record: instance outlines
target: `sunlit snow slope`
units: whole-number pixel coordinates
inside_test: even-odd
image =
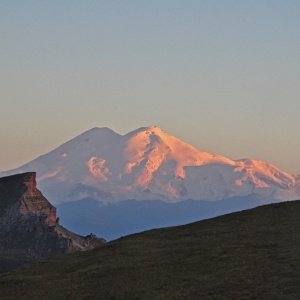
[[[234,161],[218,155],[201,151],[163,131],[159,127],[153,126],[138,129],[122,136],[107,128],[94,128],[69,141],[47,154],[41,156],[17,169],[1,173],[0,176],[19,172],[36,171],[39,185],[45,195],[55,203],[74,200],[89,197],[107,202],[113,202],[128,199],[136,199],[140,200],[157,199],[173,202],[189,199],[204,200],[216,200],[236,196],[242,196],[254,194],[275,199],[289,200],[299,198],[300,194],[300,182],[299,177],[281,171],[276,167],[265,162],[246,159]]]

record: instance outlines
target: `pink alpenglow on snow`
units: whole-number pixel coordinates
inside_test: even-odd
[[[176,202],[188,199],[203,200],[217,200],[237,196],[244,196],[254,194],[281,200],[292,200],[300,197],[300,177],[289,174],[266,162],[248,159],[232,160],[222,156],[199,150],[192,146],[163,131],[160,127],[152,126],[140,128],[124,135],[119,134],[108,128],[94,128],[76,137],[50,152],[14,170],[1,174],[6,175],[11,173],[24,172],[33,170],[37,172],[37,179],[45,194],[55,202],[68,201],[90,197],[106,202],[122,201],[127,199],[148,200],[158,199],[170,202]]]

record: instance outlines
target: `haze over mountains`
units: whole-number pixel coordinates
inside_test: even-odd
[[[199,150],[156,127],[156,126],[140,128],[124,135],[119,134],[108,128],[94,128],[76,137],[50,152],[16,169],[0,173],[0,177],[21,172],[36,171],[39,185],[45,194],[54,204],[88,198],[99,200],[103,203],[111,203],[129,199],[144,200],[162,200],[168,202],[177,202],[189,199],[214,201],[227,198],[253,195],[280,200],[292,200],[300,197],[300,176],[291,175],[266,162],[248,159],[232,160],[222,156]]]

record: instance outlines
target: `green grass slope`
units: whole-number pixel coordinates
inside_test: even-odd
[[[300,200],[277,204],[269,205],[183,226],[148,231],[116,240],[91,251],[77,253],[49,259],[28,266],[20,270],[5,274],[0,277],[0,299],[173,299],[300,299]]]

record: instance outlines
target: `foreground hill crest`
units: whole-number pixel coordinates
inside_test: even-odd
[[[215,154],[199,150],[154,126],[138,128],[124,135],[119,134],[108,128],[94,128],[76,137],[50,152],[16,169],[1,174],[6,175],[18,172],[37,171],[39,184],[47,197],[51,197],[55,202],[76,200],[88,197],[106,202],[112,202],[126,199],[149,200],[157,199],[172,202],[176,202],[189,199],[202,200],[216,200],[238,196],[258,195],[271,198],[285,200],[295,199],[300,196],[300,178],[282,171],[275,167],[265,162],[248,159],[234,160]]]
[[[152,230],[118,239],[92,251],[88,251],[44,261],[0,277],[1,299],[151,299],[218,299],[222,300],[235,299],[273,299],[283,300],[299,299],[300,291],[300,250],[300,201],[292,201],[284,203],[269,205],[182,226]]]

